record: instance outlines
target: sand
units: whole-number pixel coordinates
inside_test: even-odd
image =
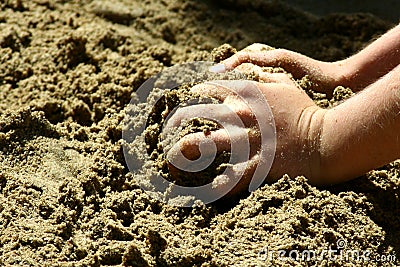
[[[265,185],[254,192],[228,202],[184,208],[172,207],[155,200],[142,191],[127,168],[122,150],[122,126],[126,107],[140,85],[153,75],[169,66],[197,60],[217,60],[222,56],[211,52],[225,42],[238,50],[255,42],[291,49],[322,60],[336,60],[350,56],[393,25],[368,14],[340,14],[318,17],[298,11],[274,1],[224,0],[218,6],[212,1],[177,0],[61,1],[36,0],[32,1],[8,0],[0,4],[0,265],[11,266],[286,266],[369,266],[400,265],[399,261],[385,263],[346,259],[343,252],[356,251],[374,256],[400,257],[400,206],[399,193],[400,160],[348,183],[323,188],[311,186],[305,177],[283,177],[275,183]],[[276,250],[320,251],[329,249],[336,250],[336,259],[325,258],[297,261],[294,253],[279,259],[266,257]],[[309,92],[320,105],[328,108],[352,93],[345,88],[338,88],[332,99]],[[307,81],[302,80],[306,90]]]

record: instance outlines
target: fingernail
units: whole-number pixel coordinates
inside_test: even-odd
[[[221,64],[217,64],[209,68],[210,73],[211,72],[218,73],[222,73],[226,71],[225,65],[220,63]]]

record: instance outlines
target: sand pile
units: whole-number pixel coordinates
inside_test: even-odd
[[[323,188],[310,187],[305,177],[283,177],[278,181],[230,203],[184,208],[170,207],[146,195],[135,182],[125,163],[121,138],[124,109],[142,83],[166,67],[185,62],[212,59],[211,51],[226,42],[238,50],[254,42],[291,49],[322,60],[337,60],[353,54],[373,38],[386,31],[391,25],[368,14],[335,15],[319,18],[300,12],[282,4],[268,1],[222,1],[217,5],[211,1],[174,0],[124,1],[49,1],[45,0],[19,1],[0,2],[0,265],[77,266],[123,265],[128,266],[256,266],[314,265],[355,266],[363,263],[344,259],[333,261],[313,259],[309,262],[299,262],[286,254],[285,261],[265,257],[272,251],[336,249],[366,251],[373,255],[400,256],[400,216],[399,183],[400,162],[395,162],[346,184]],[[318,95],[321,105],[328,105],[348,94],[346,90],[338,89],[333,102]],[[372,267],[383,263],[369,262]]]

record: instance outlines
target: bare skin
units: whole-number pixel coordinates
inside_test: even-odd
[[[342,61],[330,63],[318,61],[294,52],[280,49],[270,50],[259,44],[253,45],[224,61],[214,70],[221,71],[235,69],[246,73],[255,71],[265,83],[255,83],[269,104],[273,113],[277,132],[277,147],[274,161],[268,177],[268,181],[274,181],[286,173],[291,176],[302,175],[306,176],[312,184],[318,185],[340,183],[357,177],[373,169],[400,158],[400,26],[397,26],[356,55]],[[361,92],[337,106],[328,110],[317,107],[311,99],[286,75],[263,73],[260,66],[281,66],[298,79],[307,74],[314,81],[316,90],[330,94],[337,85],[349,86]],[[224,103],[234,108],[238,115],[247,119],[246,126],[249,134],[257,122],[252,120],[251,111],[246,109],[240,99],[232,97],[218,86],[200,85],[193,87],[194,91],[214,97],[218,97]],[[178,143],[184,154],[194,158],[199,156],[197,145],[202,138],[210,138],[216,143],[219,150],[226,150],[229,139],[222,129],[206,136],[201,134],[187,136]],[[233,193],[246,189],[257,162],[261,160],[256,152],[251,154],[245,174]],[[260,146],[258,138],[252,138],[252,146],[256,148]]]
[[[327,110],[321,109],[309,98],[307,94],[293,83],[288,76],[282,76],[278,74],[264,74],[264,79],[271,82],[265,83],[255,83],[270,105],[274,118],[277,135],[277,143],[274,161],[268,177],[269,181],[273,181],[287,174],[294,176],[302,174],[308,177],[315,177],[319,176],[318,149],[317,139],[321,131],[319,127]],[[203,84],[195,86],[192,90],[218,99],[235,111],[244,122],[251,144],[251,153],[247,163],[247,168],[245,174],[234,192],[244,190],[248,185],[256,167],[260,159],[257,151],[260,147],[260,141],[257,137],[257,130],[253,127],[258,123],[245,103],[223,87]],[[208,134],[199,133],[188,135],[181,139],[178,144],[184,156],[191,160],[197,159],[201,155],[198,146],[203,139],[210,139],[217,144],[218,151],[229,150],[230,146],[230,135],[222,129]],[[170,170],[175,171],[171,166]]]
[[[239,66],[244,63],[251,63],[258,66],[263,66],[282,67],[290,73],[296,78],[301,78],[307,74],[315,84],[315,90],[321,92],[329,94],[337,85],[347,86],[356,91],[360,91],[369,85],[373,83],[400,64],[400,25],[391,30],[361,51],[353,56],[349,58],[335,62],[323,62],[305,56],[301,54],[283,49],[277,49],[270,51],[263,51],[262,46],[258,44],[252,45],[234,55],[230,58],[222,62],[222,66],[227,70],[231,70]]]

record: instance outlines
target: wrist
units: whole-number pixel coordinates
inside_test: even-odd
[[[368,146],[362,143],[361,133],[368,133],[363,126],[360,130],[360,125],[354,115],[356,102],[350,103],[353,98],[332,109],[326,110],[320,134],[319,152],[320,162],[320,174],[318,184],[323,185],[335,184],[347,181],[360,175],[368,170],[358,166],[363,161],[361,158],[363,154],[369,157],[369,153],[363,153],[360,151]],[[368,143],[372,145],[371,139]],[[359,155],[356,159],[355,155]]]
[[[322,178],[325,173],[325,168],[323,164],[323,160],[321,151],[321,143],[325,118],[326,114],[328,110],[320,108],[318,108],[313,112],[307,140],[307,145],[309,149],[309,164],[310,173],[308,178],[310,183],[318,185],[319,184],[323,184]]]
[[[357,65],[354,61],[356,61],[351,57],[346,59],[331,63],[335,66],[334,67],[335,87],[340,86],[348,87],[352,89],[356,89],[357,80],[359,77],[359,71]]]

